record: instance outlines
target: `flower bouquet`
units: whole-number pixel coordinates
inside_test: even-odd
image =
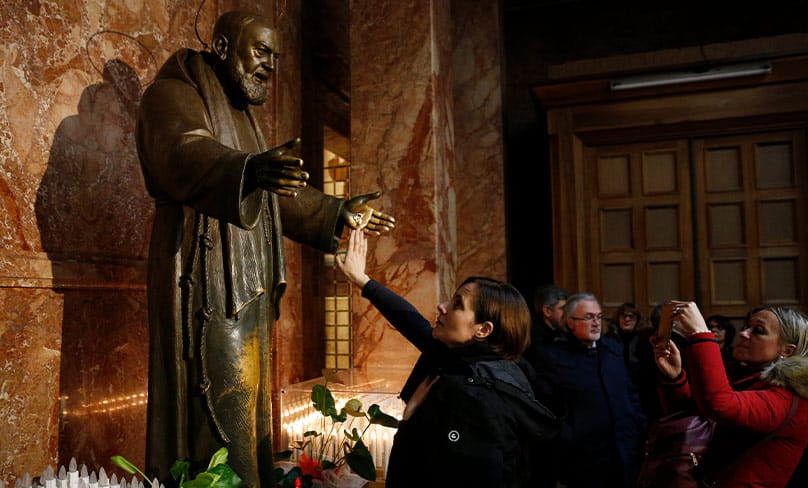
[[[315,384],[312,388],[311,399],[315,410],[321,414],[319,431],[311,430],[303,433],[303,439],[294,441],[289,449],[275,455],[275,460],[279,461],[274,473],[278,488],[316,487],[321,483],[324,487],[357,488],[363,486],[366,482],[376,480],[376,467],[372,456],[362,437],[371,425],[379,425],[391,428],[398,428],[398,419],[383,412],[376,403],[363,412],[361,400],[352,397],[338,412],[332,393],[326,385]],[[295,451],[298,455],[296,462],[289,461]]]

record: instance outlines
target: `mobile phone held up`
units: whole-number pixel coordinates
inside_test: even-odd
[[[659,324],[656,335],[657,339],[655,343],[655,348],[664,351],[668,346],[671,336],[673,323],[672,319],[673,311],[673,304],[669,302],[663,304],[660,317]]]

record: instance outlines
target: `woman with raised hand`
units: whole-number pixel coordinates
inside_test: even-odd
[[[353,282],[390,323],[422,353],[400,393],[406,405],[391,451],[386,478],[387,488],[436,487],[460,486],[486,488],[535,486],[530,470],[541,470],[540,460],[531,457],[532,449],[557,431],[557,420],[534,396],[521,356],[529,341],[530,313],[525,300],[512,285],[486,277],[470,277],[463,282],[449,300],[438,304],[435,327],[406,300],[365,274],[367,242],[363,233],[351,231],[346,254],[336,260],[338,268]]]
[[[808,316],[794,309],[768,306],[754,309],[740,333],[733,353],[734,359],[751,368],[752,375],[730,384],[724,369],[718,341],[708,327],[696,304],[692,302],[674,301],[673,315],[687,339],[684,353],[687,359],[687,372],[681,368],[681,351],[671,342],[666,350],[657,350],[657,366],[667,381],[661,388],[666,407],[675,409],[688,400],[694,401],[699,413],[717,421],[717,428],[705,460],[705,480],[719,486],[764,486],[769,488],[786,487],[808,442]]]

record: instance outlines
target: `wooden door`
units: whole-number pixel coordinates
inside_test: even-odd
[[[674,297],[694,298],[690,170],[687,140],[665,142],[615,145],[588,148],[585,156],[588,180],[588,202],[590,254],[595,261],[589,268],[594,291],[607,313],[625,302],[632,302],[645,309]]]
[[[647,313],[656,304],[675,298],[698,301],[705,314],[722,314],[739,321],[751,308],[760,304],[799,305],[806,292],[808,232],[802,222],[808,222],[806,199],[806,152],[802,130],[656,142],[585,147],[584,151],[586,210],[588,217],[587,236],[592,263],[586,268],[593,291],[600,299],[607,315],[623,302],[633,302]]]
[[[695,158],[698,226],[698,244],[700,275],[700,302],[708,311],[738,318],[743,317],[752,307],[762,304],[799,306],[808,286],[808,260],[807,203],[805,138],[803,131],[787,131],[738,136],[695,139],[693,153]]]

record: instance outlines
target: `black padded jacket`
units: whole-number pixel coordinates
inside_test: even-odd
[[[485,343],[476,343],[457,348],[449,348],[431,337],[431,325],[411,304],[387,288],[372,280],[363,288],[362,295],[370,300],[389,322],[422,352],[400,395],[406,402],[424,378],[440,376],[423,402],[409,419],[400,423],[392,448],[386,478],[386,487],[395,488],[461,486],[487,488],[527,486],[533,470],[542,468],[540,460],[532,458],[531,453],[557,433],[559,424],[553,414],[536,400],[525,370],[526,362],[503,359]]]

